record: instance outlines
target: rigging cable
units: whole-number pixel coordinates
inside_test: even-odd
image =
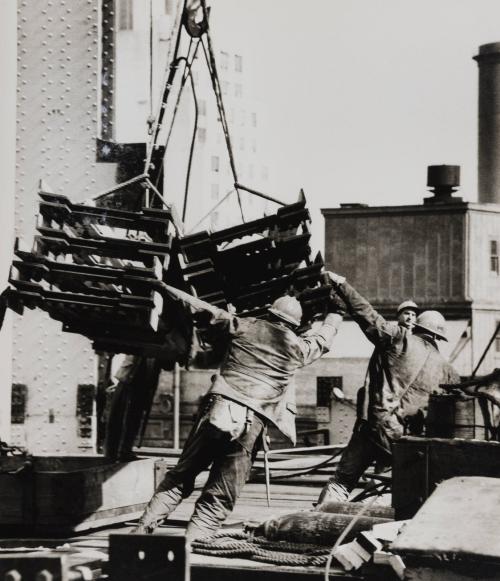
[[[187,78],[187,69],[191,67],[196,56],[198,45],[195,47],[195,51],[192,58],[190,63],[189,60],[189,54],[191,49],[192,39],[188,48],[188,53],[186,57],[181,56],[177,58],[178,64],[182,61],[184,61],[185,65],[175,105],[172,114],[168,133],[165,142],[165,155],[163,156],[162,163],[161,167],[163,167],[165,159],[166,151],[168,148],[178,110],[185,85]],[[158,185],[159,177],[158,175],[157,178],[156,185]]]
[[[193,233],[194,230],[201,224],[227,199],[228,199],[231,194],[235,192],[235,189],[233,188],[226,193],[221,200],[218,201],[196,224],[192,227],[188,233],[189,234]]]
[[[210,33],[210,29],[208,26],[206,32],[207,48],[202,37],[201,41],[211,80],[216,99],[218,111],[222,125],[232,173],[238,200],[242,221],[245,222],[240,192],[236,186],[239,182],[233,152],[222,96],[215,58]],[[201,0],[202,9],[203,9],[204,18],[208,23],[208,12],[205,0]]]
[[[154,122],[153,111],[153,58],[154,54],[153,47],[153,25],[154,27],[153,18],[153,0],[150,0],[150,19],[149,42],[150,59],[149,76],[149,104],[150,106],[149,117],[147,121],[148,125],[148,133],[150,128]]]
[[[187,171],[186,176],[184,199],[182,217],[182,221],[185,222],[187,209],[187,204],[191,171],[194,149],[198,127],[198,121],[199,111],[197,98],[193,76],[191,71],[191,67],[188,68],[188,75],[190,80],[194,103],[195,109],[195,116],[193,128],[193,132],[190,147]],[[199,44],[199,40],[196,49],[197,51]]]
[[[182,16],[184,12],[186,0],[180,1],[182,8],[178,12],[173,30],[177,30],[172,59],[170,59],[170,50],[167,59],[167,63],[169,63],[167,77],[164,86],[159,105],[159,111],[151,128],[151,138],[148,144],[145,166],[145,172],[150,176],[152,153],[157,143],[158,137],[162,127],[162,123],[165,112],[167,101],[177,69],[178,63],[178,56],[182,27]]]

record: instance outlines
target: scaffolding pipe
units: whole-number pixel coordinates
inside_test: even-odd
[[[180,365],[177,363],[175,363],[173,373],[173,449],[179,449],[180,447],[180,377]]]

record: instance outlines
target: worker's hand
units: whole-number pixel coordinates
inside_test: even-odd
[[[330,280],[334,285],[339,285],[343,284],[346,280],[344,276],[337,274],[331,271],[326,271],[325,275],[326,274]]]
[[[470,385],[458,383],[453,384],[440,384],[441,388],[449,392],[454,392],[452,391],[464,393],[468,395],[476,395],[476,390],[477,392],[478,385]]]
[[[328,305],[328,312],[337,314],[343,317],[347,314],[347,305],[343,298],[337,293],[332,288],[330,295]]]
[[[461,389],[460,385],[462,384],[443,384],[445,383],[441,384],[440,383],[439,387],[446,390],[447,391],[459,390]]]

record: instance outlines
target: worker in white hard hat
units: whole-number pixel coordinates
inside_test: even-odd
[[[335,291],[346,304],[349,313],[375,345],[375,352],[371,361],[358,411],[358,417],[350,440],[343,453],[336,472],[323,489],[318,500],[319,510],[324,502],[346,500],[365,470],[374,462],[387,465],[391,463],[391,443],[405,433],[420,435],[424,428],[429,396],[432,392],[441,391],[440,383],[455,383],[459,378],[458,374],[438,351],[438,341],[446,339],[445,319],[438,311],[425,311],[419,314],[412,331],[407,325],[388,322],[340,275],[329,273]]]
[[[418,306],[414,301],[410,300],[404,300],[398,307],[396,312],[397,316],[397,321],[399,325],[405,327],[411,331],[415,324],[418,312]]]
[[[380,351],[385,348],[385,343],[380,338],[376,328],[368,326],[360,325],[366,337],[374,344],[374,349],[369,361],[364,383],[357,395],[357,413],[359,419],[368,413],[364,408],[368,401],[366,395],[369,391],[370,378],[377,375],[380,365]],[[413,300],[405,300],[396,308],[396,323],[407,330],[409,334],[413,331],[417,318],[418,306]],[[378,467],[383,470],[383,463],[378,461]]]
[[[267,319],[241,318],[213,306],[169,287],[171,292],[194,308],[206,310],[213,315],[212,323],[222,324],[229,334],[229,345],[219,372],[215,376],[176,466],[167,472],[152,498],[133,532],[149,533],[174,510],[177,505],[193,492],[195,480],[199,473],[211,466],[208,480],[197,501],[185,535],[190,540],[211,535],[218,529],[231,511],[247,479],[267,425],[272,424],[295,444],[295,396],[292,378],[298,369],[313,362],[328,351],[342,319],[339,304],[332,303],[321,327],[315,332],[304,335],[296,334],[302,318],[302,306],[294,296],[283,296],[275,300],[269,310]]]

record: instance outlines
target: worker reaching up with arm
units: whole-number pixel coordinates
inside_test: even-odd
[[[347,311],[376,345],[376,350],[371,362],[358,415],[351,438],[343,453],[337,470],[323,489],[318,500],[318,509],[324,502],[346,500],[364,472],[374,460],[387,465],[391,460],[391,443],[405,433],[422,434],[430,394],[440,390],[440,383],[455,383],[460,377],[439,352],[438,341],[446,340],[445,319],[438,311],[424,311],[417,317],[413,330],[408,326],[387,321],[343,277],[334,273],[328,273],[338,297],[346,303]]]
[[[214,534],[231,511],[247,479],[260,444],[265,426],[272,423],[295,444],[295,396],[292,378],[298,369],[313,362],[329,350],[342,318],[338,312],[329,312],[318,330],[307,335],[297,335],[302,316],[302,309],[298,300],[290,296],[284,296],[277,299],[269,310],[267,320],[251,318],[240,318],[161,283],[161,290],[180,298],[195,309],[202,309],[211,313],[213,323],[224,325],[229,336],[229,345],[219,372],[213,379],[207,395],[202,402],[197,419],[187,439],[177,465],[168,471],[145,510],[134,532],[150,532],[175,509],[178,504],[193,492],[196,475],[210,467],[209,477],[197,501],[186,531],[186,537],[190,540]],[[331,311],[339,311],[338,306],[332,305]]]

